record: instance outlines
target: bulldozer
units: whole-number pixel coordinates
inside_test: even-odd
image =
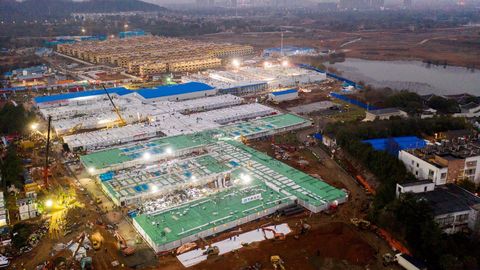
[[[219,248],[216,246],[209,246],[206,251],[203,252],[203,255],[207,255],[207,258],[211,258],[211,257],[219,255]]]
[[[358,228],[359,228],[363,230],[369,230],[371,227],[371,223],[368,221],[363,219],[357,218],[351,218],[350,220],[352,224]]]
[[[282,259],[281,259],[279,255],[274,255],[270,257],[270,260],[275,270],[285,270],[285,268],[283,264],[284,263]]]

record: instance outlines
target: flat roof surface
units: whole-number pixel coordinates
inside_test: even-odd
[[[179,95],[210,90],[213,90],[214,88],[204,83],[196,82],[190,82],[188,83],[172,85],[160,86],[153,88],[146,88],[135,91],[144,98],[148,99],[169,96]]]
[[[249,174],[253,181],[247,184],[239,183],[224,191],[169,209],[150,214],[142,214],[134,218],[144,230],[157,245],[165,244],[208,229],[227,223],[272,207],[279,203],[291,201],[295,197],[315,206],[324,205],[345,198],[346,194],[320,180],[310,176],[268,156],[237,141],[221,141],[212,147],[211,151],[218,157],[224,158],[227,164],[234,164],[231,179],[239,179],[241,174]],[[262,193],[262,199],[242,204],[242,198]],[[272,189],[272,185],[276,186],[277,192]]]
[[[288,94],[295,93],[299,92],[295,89],[289,89],[287,90],[277,91],[271,92],[272,95],[277,96]]]
[[[82,156],[79,158],[86,168],[92,167],[96,169],[102,169],[114,165],[141,158],[144,153],[148,152],[153,155],[156,154],[161,154],[167,151],[166,149],[170,148],[174,151],[194,147],[208,143],[202,133],[196,133],[194,134],[180,135],[162,138],[144,142],[131,144],[122,147],[112,148]]]
[[[434,190],[428,192],[415,194],[416,197],[425,199],[430,205],[435,216],[440,215],[464,211],[468,211],[475,205],[480,203],[480,198],[469,192],[461,188],[454,184],[445,184],[447,185],[436,186]]]
[[[399,109],[395,108],[385,108],[381,109],[369,110],[368,113],[371,113],[375,115],[389,114],[393,113],[397,113],[404,112]]]
[[[138,215],[134,219],[150,237],[155,244],[160,245],[172,242],[208,229],[220,226],[226,223],[234,221],[255,213],[271,208],[277,204],[291,201],[285,195],[275,191],[260,181],[254,180],[249,187],[236,186],[201,199],[189,202],[155,215]],[[261,194],[262,200],[254,200],[246,203],[242,203],[242,199],[257,194]]]
[[[151,154],[162,154],[169,146],[174,150],[184,149],[203,145],[214,142],[213,135],[220,135],[231,139],[240,136],[247,136],[267,131],[304,123],[308,120],[292,114],[280,114],[261,118],[245,122],[229,125],[216,129],[190,134],[165,137],[144,142],[139,142],[120,147],[114,148],[92,153],[79,158],[86,168],[92,167],[98,169],[102,169],[114,165],[140,158],[144,152],[151,151]]]
[[[103,89],[99,90],[96,90],[76,92],[62,94],[47,96],[43,96],[35,97],[34,99],[35,103],[40,104],[38,103],[52,102],[76,98],[93,96],[104,95],[105,91]],[[127,89],[123,87],[118,87],[114,88],[107,88],[107,90],[110,94],[114,94],[123,95],[131,93],[132,91]]]
[[[280,187],[284,190],[300,199],[313,205],[318,206],[328,202],[332,202],[344,198],[346,195],[344,191],[335,188],[320,180],[292,167],[265,154],[236,141],[228,141],[226,142],[250,154],[251,154],[251,159],[263,165],[273,171],[282,176],[277,179],[268,179],[272,176],[266,172],[264,176],[266,181],[272,180],[274,184]],[[282,183],[283,178],[287,178],[293,182]],[[259,171],[253,169],[253,173],[258,173]]]

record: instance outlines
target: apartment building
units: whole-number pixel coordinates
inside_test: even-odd
[[[128,73],[144,76],[167,72],[189,72],[218,67],[222,64],[222,59],[250,55],[254,53],[253,47],[249,46],[232,44],[218,44],[174,38],[170,38],[153,36],[144,36],[126,39],[111,39],[104,41],[88,41],[71,44],[62,44],[57,46],[57,51],[83,60],[97,64],[111,64],[124,68]]]
[[[399,158],[405,165],[408,171],[415,175],[416,179],[425,179],[432,180],[437,185],[441,185],[449,183],[456,183],[462,180],[467,180],[479,185],[480,183],[480,144],[476,142],[451,143],[451,142],[440,145],[429,146],[424,149],[406,150],[399,151]]]

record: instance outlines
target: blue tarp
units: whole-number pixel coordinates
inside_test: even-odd
[[[318,140],[322,140],[323,138],[322,134],[320,133],[315,133],[313,134],[313,138],[314,138]]]
[[[422,139],[415,136],[405,136],[401,137],[383,138],[364,140],[362,141],[371,145],[376,151],[386,151],[394,155],[398,155],[399,150],[419,149],[427,147],[426,141]]]
[[[297,93],[298,91],[295,89],[287,89],[289,90],[285,90],[279,91],[271,92],[272,95],[277,96],[293,93]]]

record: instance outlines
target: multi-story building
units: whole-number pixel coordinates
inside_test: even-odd
[[[469,142],[462,142],[453,143],[453,142],[429,146],[424,149],[404,150],[399,152],[399,158],[405,165],[408,171],[415,175],[416,179],[427,179],[432,181],[437,185],[442,185],[448,183],[456,183],[463,180],[471,181],[477,185],[480,184],[480,145],[477,141]]]
[[[173,38],[169,38],[152,36],[143,36],[124,39],[112,39],[105,41],[87,41],[74,44],[62,44],[57,47],[58,52],[78,58],[85,61],[97,64],[109,64],[118,66],[124,68],[130,73],[145,76],[167,72],[189,72],[218,67],[222,64],[222,59],[235,57],[239,57],[253,54],[253,47],[244,45],[226,44],[217,44]]]
[[[470,230],[476,233],[480,233],[480,198],[474,194],[454,184],[448,184],[439,186],[435,186],[431,181],[424,180],[406,183],[397,184],[397,197],[405,193],[413,193],[416,198],[426,201],[431,208],[436,222],[445,233],[456,233],[466,230]]]

